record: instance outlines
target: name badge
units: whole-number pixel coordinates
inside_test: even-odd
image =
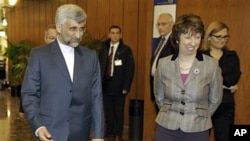
[[[115,61],[115,66],[122,66],[122,60],[120,59],[116,60]]]

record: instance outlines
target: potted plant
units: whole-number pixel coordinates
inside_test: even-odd
[[[104,35],[101,39],[95,38],[94,38],[87,32],[86,32],[83,37],[83,39],[81,43],[83,45],[91,49],[96,50],[97,54],[101,46],[101,44],[105,38],[105,37]]]
[[[5,55],[9,60],[9,77],[11,88],[11,95],[14,96],[20,96],[20,93],[21,85],[24,73],[27,65],[29,54],[32,48],[32,46],[27,45],[25,42],[25,40],[22,40],[14,44],[9,41],[8,42],[8,46],[5,51]]]

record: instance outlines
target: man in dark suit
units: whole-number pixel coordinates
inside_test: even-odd
[[[174,23],[172,15],[168,13],[163,13],[158,16],[157,24],[156,25],[160,36],[157,40],[156,43],[156,47],[153,51],[152,54],[151,63],[150,78],[151,96],[151,100],[153,101],[155,100],[154,96],[154,92],[153,87],[155,70],[156,70],[159,59],[165,57],[174,53],[174,50],[171,43],[170,38],[171,33],[172,29]],[[156,107],[157,113],[158,111],[157,104]]]
[[[104,120],[102,96],[101,83],[101,75],[98,58],[95,51],[79,45],[83,35],[86,30],[86,14],[84,10],[76,5],[70,4],[66,4],[59,7],[56,12],[56,28],[59,34],[58,35],[56,41],[33,49],[30,56],[29,61],[24,78],[21,91],[23,103],[22,103],[26,117],[36,136],[42,141],[88,141],[91,133],[92,141],[104,141]]]
[[[56,40],[58,33],[56,29],[56,28],[55,24],[51,24],[50,26],[49,24],[45,30],[44,39],[46,44],[48,44]],[[19,114],[19,115],[21,118],[25,118],[25,114],[22,106],[22,99],[20,99]]]
[[[56,41],[56,38],[58,34],[57,30],[56,29],[56,25],[54,24],[50,24],[50,26],[49,24],[45,30],[44,39],[46,44],[53,42],[55,39]]]
[[[112,136],[113,138],[114,136],[116,141],[122,141],[122,137],[124,120],[124,115],[125,97],[128,93],[130,89],[133,78],[134,72],[134,61],[131,49],[126,45],[124,43],[121,38],[121,28],[118,26],[111,26],[109,29],[109,39],[103,42],[102,46],[99,52],[99,57],[102,75],[103,87],[104,110],[105,115],[106,131],[106,136],[108,137]]]

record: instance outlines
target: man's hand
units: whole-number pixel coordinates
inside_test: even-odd
[[[25,113],[21,112],[19,112],[19,116],[22,118],[25,118]]]
[[[122,93],[126,95],[128,92],[125,90],[123,90]]]
[[[38,136],[41,141],[53,141],[52,138],[52,136],[48,131],[46,127],[43,127],[39,129],[37,133]]]

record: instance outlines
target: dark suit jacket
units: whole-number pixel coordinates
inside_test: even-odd
[[[118,66],[114,65],[114,70],[113,75],[110,82],[109,86],[112,86],[110,87],[105,87],[105,83],[110,80],[106,80],[105,75],[106,67],[109,53],[110,43],[110,38],[102,43],[102,46],[99,52],[99,57],[101,69],[102,78],[104,86],[103,87],[103,92],[111,94],[111,95],[122,94],[122,90],[126,90],[129,91],[130,89],[133,78],[134,72],[134,60],[133,55],[131,50],[128,46],[124,44],[122,40],[121,39],[115,54],[114,59],[116,60],[120,60],[122,61],[122,65]]]
[[[174,53],[175,51],[171,43],[170,38],[171,37],[169,37],[166,44],[165,45],[161,51],[158,58],[157,57],[156,67],[158,64],[159,59],[165,57]],[[154,51],[152,51],[151,65],[150,70],[150,80],[151,96],[151,100],[153,101],[155,100],[153,86],[154,81],[154,77],[151,75],[151,71],[154,59],[153,57]],[[161,39],[161,37],[159,37],[156,42],[157,42],[156,44],[156,48],[157,47]]]
[[[101,76],[98,59],[95,51],[89,49],[84,47],[80,46],[75,49],[75,58],[73,82],[71,80],[64,58],[57,41],[41,47],[34,48],[31,53],[21,90],[23,106],[28,121],[34,131],[41,126],[46,126],[48,130],[52,135],[52,139],[58,141],[88,141],[90,130],[92,127],[92,138],[103,138],[104,134],[104,123],[101,84]]]

